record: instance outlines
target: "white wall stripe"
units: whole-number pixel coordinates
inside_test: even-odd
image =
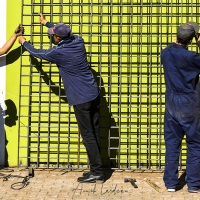
[[[4,165],[5,161],[5,131],[4,126],[5,122],[4,117],[3,110],[5,110],[5,106],[4,102],[6,97],[6,57],[5,55],[0,57],[0,165]],[[0,9],[1,7],[0,16],[1,21],[0,32],[0,47],[2,47],[6,41],[6,9],[7,11],[6,2],[8,0],[0,0]]]
[[[6,66],[5,68],[6,62],[6,58],[5,56],[1,56],[0,59],[0,102],[4,110],[5,91],[6,85]],[[0,0],[0,6],[1,10],[0,15],[1,22],[0,33],[0,47],[2,47],[6,41],[6,0]]]

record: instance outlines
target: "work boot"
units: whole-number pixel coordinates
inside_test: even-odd
[[[89,173],[86,175],[78,178],[77,181],[81,183],[94,183],[96,182],[101,183],[99,182],[103,183],[104,181],[104,176],[102,175],[93,175]]]

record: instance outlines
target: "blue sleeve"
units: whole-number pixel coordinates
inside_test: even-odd
[[[48,22],[44,25],[49,28],[55,27],[54,26],[54,24],[53,24],[49,22]]]
[[[57,53],[56,48],[51,48],[47,50],[37,49],[34,48],[31,44],[26,41],[23,44],[23,45],[28,52],[32,55],[38,58],[46,60],[52,62],[52,63],[56,63]]]
[[[198,71],[199,74],[200,72],[200,55],[199,54],[194,52],[192,58],[191,56],[191,61],[193,65]]]

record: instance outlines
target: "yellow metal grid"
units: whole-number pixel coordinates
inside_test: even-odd
[[[84,38],[88,56],[88,60],[98,82],[101,93],[101,112],[100,121],[103,163],[116,169],[163,169],[165,149],[163,135],[164,104],[165,100],[164,94],[165,90],[163,72],[160,62],[160,51],[176,38],[177,25],[190,21],[199,22],[199,0],[180,0],[104,0],[23,0],[22,7],[22,22],[25,27],[25,37],[37,48],[48,49],[51,45],[47,36],[47,28],[40,25],[38,13],[42,11],[48,20],[54,23],[62,22],[71,25],[73,34],[80,35]],[[87,156],[80,137],[73,110],[68,106],[63,89],[63,84],[59,75],[56,65],[43,60],[32,58],[24,51],[21,60],[21,75],[19,139],[19,165],[45,167],[88,168]],[[184,167],[186,151],[180,158],[180,167]],[[196,50],[195,45],[190,48]],[[182,149],[186,149],[185,142]]]

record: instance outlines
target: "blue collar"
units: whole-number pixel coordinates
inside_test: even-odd
[[[179,48],[188,49],[188,47],[184,45],[180,45],[173,42],[172,44],[171,42],[171,46],[176,47],[174,48]]]
[[[70,37],[60,41],[57,45],[57,46],[61,46],[63,44],[67,44],[72,42],[75,38],[74,34],[73,36],[72,34]]]

